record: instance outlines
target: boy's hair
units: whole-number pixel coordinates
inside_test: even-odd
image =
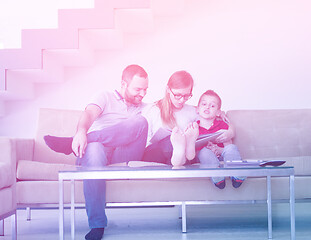
[[[133,64],[126,67],[123,71],[122,76],[122,80],[126,82],[126,83],[130,83],[135,75],[138,75],[140,77],[147,78],[148,76],[148,75],[144,69],[138,65]]]
[[[216,97],[218,102],[218,106],[220,110],[221,109],[222,101],[218,94],[214,91],[212,90],[208,90],[202,94],[199,100],[198,105],[201,103],[202,98],[204,95]]]

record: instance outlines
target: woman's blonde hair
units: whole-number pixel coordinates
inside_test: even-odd
[[[174,116],[172,103],[170,99],[169,93],[166,89],[165,97],[160,100],[156,103],[160,110],[162,122],[172,128],[177,125],[176,124],[176,120]],[[192,77],[188,72],[184,71],[177,71],[171,75],[167,84],[167,88],[172,89],[179,89],[186,88],[190,86],[191,86],[191,89],[190,93],[192,93],[192,90],[194,82]]]

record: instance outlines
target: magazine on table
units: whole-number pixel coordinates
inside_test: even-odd
[[[265,160],[249,159],[246,159],[242,160],[237,160],[227,161],[226,164],[227,167],[241,167],[246,166],[244,167],[251,166],[258,166],[262,167],[269,166],[274,166],[274,167],[283,165],[286,161],[284,160],[277,160],[279,159],[271,160]]]

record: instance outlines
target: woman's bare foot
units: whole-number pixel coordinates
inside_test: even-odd
[[[170,139],[173,147],[173,151],[171,160],[171,164],[174,166],[181,166],[185,164],[185,158],[186,142],[186,138],[184,134],[181,130],[176,127],[172,130],[172,133]]]
[[[199,135],[199,127],[197,123],[196,122],[192,122],[194,123],[189,124],[185,131],[186,141],[186,157],[189,161],[190,160],[194,159],[196,153],[195,152],[195,144],[197,139]]]

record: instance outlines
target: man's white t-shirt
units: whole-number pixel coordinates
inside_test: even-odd
[[[139,105],[132,105],[128,106],[125,101],[123,97],[116,90],[109,92],[103,92],[94,98],[88,105],[95,105],[99,107],[102,111],[102,112],[99,116],[94,122],[90,128],[88,132],[96,131],[97,130],[101,130],[107,127],[112,126],[122,121],[130,118],[140,113],[141,115],[142,109],[145,105],[143,102]]]

